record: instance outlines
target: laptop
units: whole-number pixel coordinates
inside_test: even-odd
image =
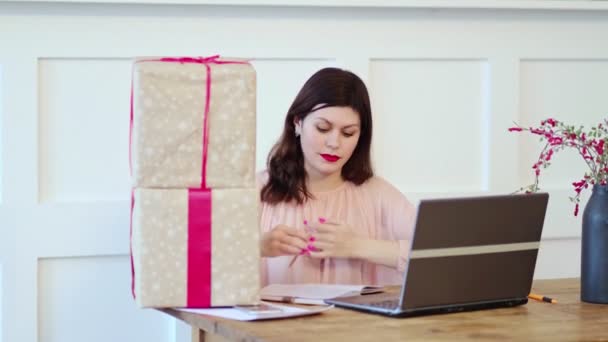
[[[408,264],[400,291],[327,299],[326,303],[345,308],[390,316],[401,317],[517,306],[527,303],[527,296],[530,292],[549,195],[545,193],[526,194],[423,200],[419,203]]]

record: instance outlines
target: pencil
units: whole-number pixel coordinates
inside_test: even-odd
[[[558,301],[552,298],[537,294],[531,293],[528,296],[528,298],[536,300],[554,304],[555,303]]]
[[[306,249],[302,249],[301,253],[300,254],[293,257],[288,266],[290,269],[300,255],[304,254],[309,252],[310,248],[310,246]],[[308,223],[307,219],[306,221],[305,219],[303,222],[307,231],[309,230]],[[311,238],[310,242],[314,241],[314,238]]]
[[[299,255],[294,256],[290,263],[289,262],[288,268],[292,267],[292,266],[295,262],[299,256],[305,254],[310,255],[310,251],[317,251],[310,245],[306,248],[308,249],[302,249]],[[309,241],[314,242],[314,238],[312,236]]]
[[[299,255],[295,255],[297,256],[294,256],[288,266],[288,268],[291,268],[293,264],[294,264],[297,259]]]

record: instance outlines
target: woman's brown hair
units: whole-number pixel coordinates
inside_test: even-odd
[[[302,120],[311,113],[322,108],[335,106],[352,108],[360,116],[360,134],[359,139],[351,157],[343,167],[341,173],[343,179],[360,185],[373,176],[370,154],[372,135],[372,122],[370,102],[367,88],[361,79],[352,72],[336,68],[324,68],[312,75],[305,83],[290,106],[285,119],[283,132],[279,140],[273,147],[267,159],[268,180],[261,190],[261,200],[272,204],[295,201],[299,204],[312,197],[306,186],[307,175],[304,166],[304,158],[299,139],[295,133],[294,121]]]

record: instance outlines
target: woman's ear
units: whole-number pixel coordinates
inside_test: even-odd
[[[295,136],[298,137],[301,135],[301,119],[300,119],[296,117],[293,122],[294,124]]]

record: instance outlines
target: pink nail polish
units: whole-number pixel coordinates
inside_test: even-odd
[[[303,221],[304,225],[308,225],[308,221],[306,220]]]
[[[316,240],[314,236],[311,236],[309,239],[310,242],[314,242]]]
[[[326,219],[322,217],[319,217],[319,222],[321,223],[325,223],[326,221]]]
[[[308,245],[308,251],[315,251],[316,249],[314,246],[310,245]]]
[[[305,254],[309,252],[307,249],[302,249],[300,253],[298,254],[302,255]]]

